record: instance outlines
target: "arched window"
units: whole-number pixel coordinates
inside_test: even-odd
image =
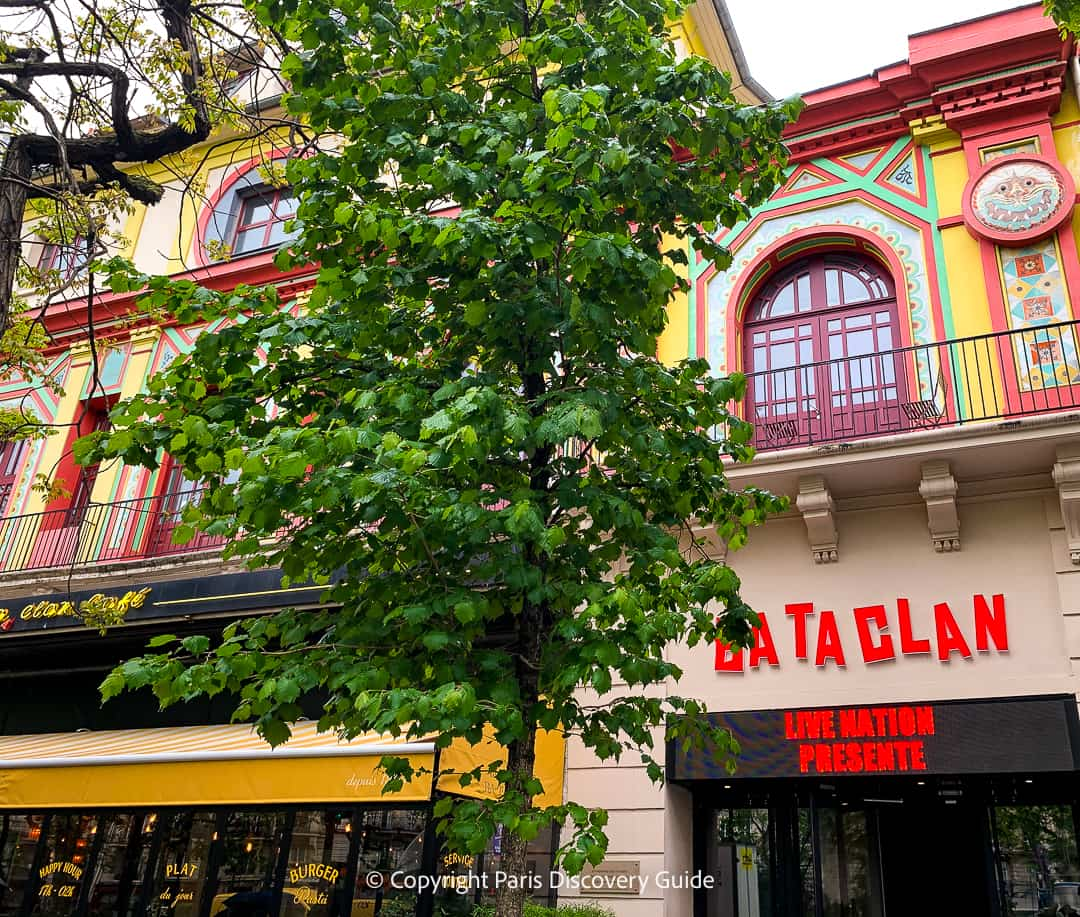
[[[259,252],[267,252],[296,237],[297,229],[286,230],[286,222],[295,218],[297,201],[292,188],[267,184],[259,168],[253,165],[226,178],[218,197],[204,209],[196,242],[196,256],[202,263]]]
[[[748,377],[748,416],[756,425],[755,442],[762,448],[870,435],[895,429],[899,422],[905,383],[895,288],[889,275],[870,259],[838,254],[819,254],[802,259],[778,272],[758,293],[748,308],[744,338],[744,366]]]

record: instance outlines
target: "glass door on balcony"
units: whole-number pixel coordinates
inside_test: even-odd
[[[168,553],[172,544],[172,535],[176,527],[181,523],[184,508],[190,504],[197,504],[202,497],[203,482],[185,477],[182,466],[171,459],[166,459],[167,465],[162,476],[161,495],[155,510],[151,525],[150,544],[151,553]]]
[[[896,428],[906,389],[906,375],[900,347],[897,308],[891,280],[872,262],[844,256],[818,255],[800,261],[766,285],[750,306],[745,334],[745,365],[749,378],[746,414],[756,425],[755,444],[767,448],[870,435]]]

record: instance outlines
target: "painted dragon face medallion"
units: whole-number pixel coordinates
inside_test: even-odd
[[[1028,231],[1050,220],[1062,203],[1063,189],[1058,176],[1042,163],[1028,161],[1005,164],[989,171],[975,187],[973,195],[973,209],[978,218],[989,227],[1006,231]]]
[[[1018,244],[1046,234],[1054,228],[1071,212],[1075,194],[1072,184],[1054,163],[1034,155],[1019,154],[991,161],[972,178],[967,195],[965,214],[972,230],[1006,244]]]

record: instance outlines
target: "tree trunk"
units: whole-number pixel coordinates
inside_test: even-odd
[[[503,836],[500,868],[503,874],[495,895],[495,917],[521,917],[528,892],[526,885],[527,841],[515,832],[508,832]],[[511,743],[508,749],[507,768],[511,775],[511,786],[520,790],[533,775],[535,756],[535,729],[530,727],[521,740]],[[531,796],[527,803],[531,804]]]
[[[17,139],[12,139],[4,153],[0,186],[0,335],[6,329],[10,318],[17,269],[22,259],[22,244],[23,222],[32,172],[32,161],[24,145]]]

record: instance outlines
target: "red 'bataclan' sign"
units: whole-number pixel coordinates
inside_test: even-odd
[[[948,662],[955,654],[967,660],[973,657],[971,646],[949,605],[943,602],[933,605],[933,633],[925,636],[915,633],[908,599],[897,598],[895,617],[881,604],[855,608],[853,614],[862,661],[869,664],[893,660],[899,656],[934,655],[942,662]],[[814,652],[814,664],[825,668],[829,662],[844,668],[847,657],[833,610],[817,610],[812,602],[786,604],[785,613],[793,628],[796,660],[809,660],[809,620],[816,618],[817,625]],[[996,593],[989,600],[983,595],[973,595],[972,621],[975,649],[981,653],[1009,651],[1004,596]],[[749,668],[758,669],[762,664],[778,668],[780,660],[766,613],[759,611],[760,626],[754,629],[754,645],[746,654],[740,649],[733,652],[728,645],[717,642],[715,664],[716,671],[743,673],[744,655],[749,655]],[[890,629],[895,620],[897,629],[895,639]]]
[[[798,743],[799,767],[802,774],[872,773],[876,772],[925,771],[927,767],[923,737],[935,735],[934,711],[930,705],[789,711],[784,712],[785,739]]]

